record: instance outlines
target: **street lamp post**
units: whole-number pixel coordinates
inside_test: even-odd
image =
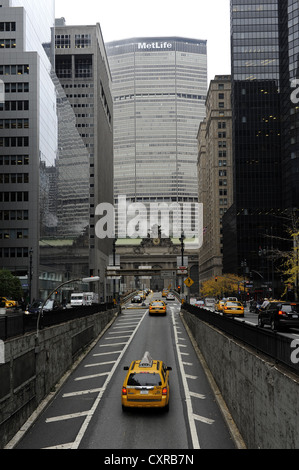
[[[181,265],[183,268],[184,264],[184,243],[185,237],[184,232],[182,232],[180,240],[181,244]],[[181,290],[182,296],[184,293],[184,276],[182,273],[182,277]]]
[[[80,278],[66,281],[62,283],[53,290],[51,292],[47,297],[43,303],[38,315],[37,322],[36,338],[38,339],[40,318],[43,314],[43,310],[46,303],[51,297],[55,292],[65,285],[72,283],[79,282],[87,283],[92,282],[96,282],[100,280],[101,279],[97,276],[93,277],[85,278]]]

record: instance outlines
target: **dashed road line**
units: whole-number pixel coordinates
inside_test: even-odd
[[[187,410],[188,418],[189,423],[193,449],[200,449],[200,446],[196,429],[191,400],[187,379],[185,375],[184,368],[182,361],[178,343],[178,334],[176,328],[174,313],[172,311],[172,319],[175,338],[175,342],[177,353],[178,360],[181,373],[182,380],[185,393]]]
[[[88,364],[84,366],[85,368],[92,367],[100,366],[105,365],[113,364],[116,362],[114,361],[108,361],[106,362],[94,363]]]
[[[190,396],[196,398],[202,399],[206,399],[206,396],[205,395],[194,392],[189,391]]]
[[[96,389],[91,389],[79,391],[66,393],[62,395],[62,398],[67,398],[76,396],[80,396],[88,394],[97,393],[98,393],[103,389],[101,388],[94,388]]]
[[[109,375],[109,372],[105,372],[103,373],[96,374],[85,376],[80,377],[73,379],[76,381],[80,381],[89,379],[94,378],[100,377],[104,376]]]
[[[89,410],[87,411],[70,414],[57,416],[56,417],[48,418],[46,419],[46,423],[50,423],[54,422],[67,420],[70,419],[74,419],[80,417],[85,416],[89,414]]]
[[[194,414],[193,415],[194,419],[198,421],[203,422],[203,423],[211,425],[212,424],[215,422],[214,420],[210,419]]]

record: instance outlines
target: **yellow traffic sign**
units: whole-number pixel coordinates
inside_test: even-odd
[[[190,277],[188,278],[184,281],[184,282],[187,287],[191,287],[194,283],[194,282]]]

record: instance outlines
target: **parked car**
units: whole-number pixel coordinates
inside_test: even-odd
[[[268,304],[265,308],[260,308],[258,315],[258,323],[259,327],[264,327],[264,325],[270,325],[272,330],[279,330],[284,328],[295,327],[299,327],[299,304],[297,303],[277,301],[273,301]]]
[[[196,300],[193,305],[197,307],[205,307],[205,302],[202,300]]]

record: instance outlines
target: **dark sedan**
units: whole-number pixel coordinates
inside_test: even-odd
[[[263,327],[265,325],[270,325],[272,330],[279,330],[285,328],[295,327],[299,327],[299,306],[297,303],[285,302],[271,302],[264,308],[260,308],[258,315],[258,323],[259,327]]]

